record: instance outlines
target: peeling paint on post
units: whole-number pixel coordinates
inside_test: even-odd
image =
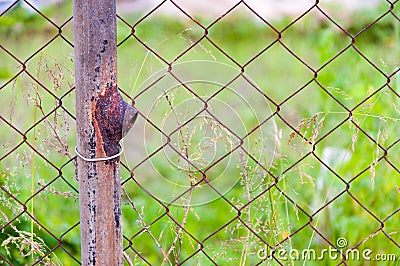
[[[125,133],[122,126],[127,123],[131,126],[136,118],[137,113],[135,109],[124,101],[118,91],[117,83],[116,18],[116,5],[115,1],[102,0],[98,1],[74,0],[75,57],[76,103],[77,137],[77,149],[85,158],[103,158],[117,154],[119,150],[119,142]],[[119,158],[104,161],[90,162],[78,158],[78,173],[80,197],[80,216],[82,265],[123,265],[120,180]]]

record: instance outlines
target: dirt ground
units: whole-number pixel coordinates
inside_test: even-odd
[[[246,3],[265,19],[279,19],[285,16],[297,16],[303,13],[313,6],[316,0],[247,0]],[[217,17],[223,14],[238,2],[237,0],[203,0],[199,1],[193,0],[175,0],[174,2],[191,15],[194,16],[210,16]],[[329,13],[337,16],[350,18],[353,11],[358,10],[372,8],[376,7],[383,0],[321,0],[319,6]],[[148,12],[163,1],[157,0],[117,0],[119,13],[142,12]],[[182,16],[182,12],[167,0],[158,10],[157,14],[178,16]],[[249,13],[244,11],[244,5],[236,12]]]

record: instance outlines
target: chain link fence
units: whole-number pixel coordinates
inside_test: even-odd
[[[119,88],[127,101],[132,101],[139,112],[138,122],[123,141],[125,152],[121,162],[123,208],[124,256],[126,265],[216,265],[230,263],[241,265],[282,265],[302,262],[353,265],[366,258],[365,249],[370,260],[384,260],[395,265],[400,245],[399,230],[399,109],[400,3],[387,0],[374,10],[360,13],[355,17],[342,18],[321,6],[320,1],[310,4],[298,15],[285,17],[278,21],[265,19],[249,1],[238,1],[218,16],[194,16],[178,1],[162,1],[139,16],[123,12],[118,15]],[[78,182],[75,175],[75,100],[73,74],[73,21],[71,3],[58,3],[56,7],[39,8],[29,1],[9,1],[2,5],[0,51],[0,130],[1,137],[0,170],[1,206],[0,261],[5,265],[80,265]],[[167,6],[180,14],[177,20],[156,15]],[[323,252],[333,248],[335,257]]]

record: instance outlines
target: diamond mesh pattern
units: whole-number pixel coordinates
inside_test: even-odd
[[[399,202],[389,202],[384,206],[375,206],[361,190],[367,180],[377,187],[370,193],[378,193],[384,183],[377,179],[394,179],[387,184],[400,184],[398,119],[390,119],[388,114],[378,113],[367,118],[391,125],[393,132],[371,130],[360,113],[367,106],[374,106],[381,97],[389,97],[393,102],[387,108],[397,108],[400,98],[396,78],[399,74],[398,66],[393,70],[383,67],[378,56],[365,51],[359,40],[368,32],[385,20],[399,26],[399,1],[381,1],[385,7],[380,16],[371,20],[360,30],[348,30],[316,1],[303,13],[281,28],[263,17],[246,1],[239,1],[213,21],[205,23],[197,19],[176,1],[162,1],[141,17],[133,18],[122,14],[118,15],[118,26],[125,35],[118,35],[118,51],[129,50],[133,46],[154,59],[154,70],[166,69],[164,75],[173,80],[196,102],[195,110],[174,125],[167,128],[145,111],[146,102],[163,76],[132,93],[122,86],[122,93],[134,102],[141,113],[134,130],[144,125],[150,134],[161,138],[161,142],[150,150],[138,148],[135,163],[122,161],[121,172],[124,205],[123,210],[125,259],[140,265],[156,265],[162,263],[173,265],[204,263],[217,265],[226,263],[228,249],[239,256],[232,263],[238,263],[241,257],[253,257],[246,262],[252,265],[264,263],[268,259],[279,265],[286,265],[273,251],[269,258],[257,258],[256,251],[244,247],[249,243],[272,250],[297,243],[303,234],[313,235],[319,246],[336,248],[336,236],[321,224],[332,213],[345,216],[350,213],[339,214],[342,203],[350,204],[361,213],[358,222],[365,221],[370,229],[347,241],[349,250],[364,248],[370,239],[374,238],[398,250],[400,246],[398,233]],[[30,12],[46,30],[47,39],[33,35],[31,50],[20,49],[5,39],[0,39],[0,54],[9,70],[8,77],[0,80],[0,99],[15,94],[15,98],[3,100],[0,116],[0,127],[3,134],[0,162],[2,169],[0,190],[4,204],[0,226],[3,242],[16,229],[29,232],[27,225],[32,222],[34,231],[46,244],[45,252],[35,254],[32,264],[45,263],[49,260],[65,258],[79,266],[79,212],[77,183],[74,176],[75,156],[71,153],[74,142],[74,109],[73,62],[69,56],[73,53],[72,16],[65,18],[39,10],[30,1],[24,1]],[[239,81],[246,84],[251,92],[268,102],[272,112],[241,132],[209,105],[227,91],[229,86]],[[175,70],[177,66],[199,50],[203,51],[238,70],[237,74],[209,95],[203,95],[193,86],[186,84]],[[205,117],[211,120],[233,140],[233,144],[205,167],[175,144],[174,140],[185,134]],[[326,23],[326,31],[345,40],[319,63],[314,60],[295,43],[288,39],[294,27],[304,22],[313,13]],[[182,51],[149,42],[145,24],[159,23],[152,18],[166,5],[172,6],[187,22],[193,33],[189,42],[183,37]],[[349,55],[360,57],[377,83],[366,93],[345,101],[342,96],[351,92],[336,91],[328,81],[334,65],[349,62]],[[154,168],[153,160],[165,160],[164,153],[173,156],[189,169],[190,185],[176,193],[161,191],[169,196],[162,200],[141,176]],[[289,73],[297,84],[281,94],[273,96],[266,90],[257,86],[249,77],[263,61],[268,69],[268,54],[278,49],[284,59],[302,69],[301,74],[281,72],[287,80]],[[218,35],[228,34],[224,23],[239,9],[252,17],[260,26],[254,37],[269,35],[265,39],[265,47],[253,47],[239,60],[234,47],[226,47]],[[288,138],[287,147],[302,147],[292,154],[274,154],[286,163],[273,163],[275,169],[260,159],[245,144],[271,120]],[[240,177],[233,190],[240,191],[244,197],[239,199],[229,192],[221,190],[212,180],[216,167],[226,164],[226,159],[236,153],[246,160],[241,167],[249,170],[235,173]],[[353,169],[344,169],[322,149],[336,142],[345,150],[365,154],[366,162],[360,163],[354,162]],[[327,110],[318,110],[311,120],[300,121],[289,112],[299,104],[309,104],[306,98],[316,92],[327,106]],[[288,189],[292,183],[314,178],[307,174],[307,167],[321,169],[321,173],[335,188],[326,192],[323,184],[305,181],[304,192]],[[290,224],[274,231],[266,228],[276,223],[275,209],[286,208]],[[188,207],[200,188],[216,199],[203,206]],[[28,187],[31,178],[27,169],[35,158],[36,172],[34,188],[32,194],[21,193],[17,185]],[[266,176],[250,194],[248,180],[252,168]],[[20,1],[16,1],[0,14],[0,18],[9,18]],[[321,201],[317,202],[307,196],[311,189],[321,191]],[[218,204],[227,210],[222,219],[213,219],[222,214],[211,214]],[[18,84],[22,82],[28,102],[19,99]],[[304,129],[314,123],[316,131],[324,119],[325,123],[315,135]],[[16,264],[4,253],[0,253],[0,260],[9,265]],[[342,253],[334,263],[348,265],[347,257]],[[321,112],[335,112],[341,119],[332,120]],[[52,217],[67,215],[60,227]],[[344,127],[353,129],[354,135],[341,135]],[[160,92],[158,96],[172,104],[168,94]],[[354,146],[350,148],[340,141],[344,137]],[[378,170],[388,175],[370,178]],[[34,123],[31,114],[36,107],[37,119]],[[184,27],[171,35],[179,35],[186,31]],[[279,195],[279,200],[272,202],[271,195]],[[23,255],[13,254],[12,258],[22,259]],[[51,201],[57,201],[64,206],[55,206]],[[120,76],[127,74],[120,68]],[[68,52],[59,52],[61,46]],[[22,30],[20,34],[32,34]]]

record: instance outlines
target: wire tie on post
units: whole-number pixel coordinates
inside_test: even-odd
[[[77,145],[75,148],[75,152],[77,155],[78,156],[85,161],[90,162],[106,161],[109,160],[119,157],[123,152],[123,147],[120,143],[119,145],[119,152],[116,154],[112,156],[100,158],[87,158],[80,153],[79,154],[78,149]]]

